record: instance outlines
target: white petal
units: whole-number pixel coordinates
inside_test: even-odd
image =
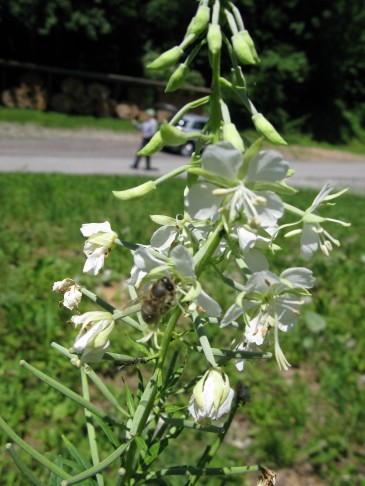
[[[222,142],[215,145],[209,145],[205,150],[202,156],[202,167],[206,170],[229,179],[234,179],[237,177],[237,173],[243,162],[242,152],[229,143]]]
[[[260,222],[261,227],[265,228],[267,227],[269,228],[275,226],[277,222],[284,214],[284,210],[282,201],[279,196],[273,193],[264,192],[256,194],[265,197],[266,201],[266,206],[256,206],[256,208]]]
[[[244,252],[250,250],[255,244],[257,238],[256,234],[251,231],[247,230],[246,228],[241,226],[237,229],[237,233],[240,249]]]
[[[164,261],[159,259],[148,252],[148,250],[144,248],[139,248],[133,252],[133,256],[135,264],[139,269],[148,273],[151,270],[156,267],[164,264]]]
[[[82,293],[75,287],[77,286],[72,286],[64,295],[63,306],[71,310],[79,305],[82,297]]]
[[[233,322],[239,317],[243,314],[243,309],[235,304],[233,304],[227,311],[224,316],[222,320],[221,319],[220,327],[225,327]]]
[[[177,229],[172,226],[163,226],[156,231],[152,236],[151,241],[151,246],[161,251],[167,250],[171,245],[175,239],[177,234]]]
[[[205,220],[210,219],[214,220],[218,218],[218,209],[219,209],[222,197],[213,195],[212,191],[217,187],[209,183],[198,183],[191,187],[185,199],[185,206],[187,211],[192,219]]]
[[[103,347],[93,348],[86,348],[83,353],[81,357],[81,362],[84,363],[96,362],[101,360],[105,352],[111,343],[108,341]]]
[[[94,251],[87,259],[84,265],[83,272],[92,275],[97,275],[102,268],[104,264],[105,255],[104,253],[104,249],[102,248],[98,248],[94,250]]]
[[[244,182],[255,181],[280,182],[286,177],[289,167],[289,163],[285,160],[279,152],[272,150],[267,151],[262,151],[250,161],[248,172]]]
[[[290,268],[286,270],[281,273],[280,278],[287,280],[292,284],[294,288],[312,288],[315,281],[312,271],[306,268],[302,267],[293,267],[295,268]]]
[[[221,314],[221,308],[217,302],[208,295],[205,291],[201,290],[200,294],[199,295],[196,299],[196,303],[203,308],[206,313],[211,317],[219,317]]]
[[[246,325],[245,332],[245,338],[246,338],[248,342],[260,345],[264,342],[265,333],[266,327],[265,328],[265,323],[260,322],[261,316],[259,315],[252,319],[248,325]]]
[[[310,257],[317,251],[319,243],[319,237],[316,231],[316,226],[311,224],[304,224],[300,242],[301,254],[305,257]]]
[[[216,418],[217,419],[230,412],[231,408],[232,401],[234,397],[234,390],[231,388],[229,393],[226,399],[221,405],[217,413]]]
[[[187,249],[182,245],[178,245],[172,250],[170,255],[174,262],[176,268],[178,272],[181,276],[188,276],[195,277],[195,269],[194,262],[193,258]]]
[[[98,232],[112,232],[112,230],[109,222],[107,221],[106,221],[102,223],[97,223],[83,224],[80,230],[83,235],[83,236],[88,237]]]

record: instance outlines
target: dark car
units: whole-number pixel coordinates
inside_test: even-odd
[[[179,121],[175,127],[187,133],[192,132],[202,132],[208,120],[207,116],[192,114],[185,114]],[[188,156],[190,157],[195,150],[197,140],[188,140],[184,145],[176,146],[167,146],[164,148],[168,151],[174,152],[184,156]]]

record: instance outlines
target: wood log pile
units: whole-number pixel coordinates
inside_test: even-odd
[[[2,103],[7,107],[31,108],[44,111],[47,106],[47,100],[42,78],[33,73],[26,73],[20,77],[18,84],[11,88],[4,90],[1,94]]]

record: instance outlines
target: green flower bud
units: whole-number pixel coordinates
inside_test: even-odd
[[[242,152],[245,150],[244,144],[242,139],[236,127],[233,123],[225,123],[223,126],[223,140],[230,143],[236,148]]]
[[[196,15],[192,19],[187,29],[186,35],[185,37],[189,35],[189,34],[193,34],[197,36],[203,32],[208,27],[210,16],[210,7],[203,5],[198,8]]]
[[[169,80],[165,89],[165,92],[172,92],[178,89],[183,83],[184,82],[189,70],[187,65],[183,63],[181,63],[171,76]]]
[[[163,148],[164,144],[164,142],[162,139],[160,131],[157,131],[150,140],[138,153],[140,155],[144,156],[148,156],[159,151]]]
[[[192,132],[186,133],[180,130],[174,126],[166,123],[163,123],[160,128],[161,135],[163,142],[167,145],[176,146],[184,144],[188,140],[201,137],[200,132]]]
[[[252,38],[247,30],[243,30],[241,33],[243,37],[248,45],[250,49],[252,56],[256,62],[259,62],[259,58],[257,52]]]
[[[252,116],[252,120],[257,131],[273,144],[278,145],[287,145],[287,143],[280,135],[273,126],[260,112]]]
[[[183,54],[183,50],[180,46],[176,46],[161,54],[158,58],[151,62],[147,67],[150,69],[163,69],[171,66],[177,63],[180,58]]]
[[[217,24],[210,24],[209,27],[207,37],[208,46],[210,51],[213,55],[217,53],[221,50],[222,42],[222,35],[220,26]]]
[[[152,191],[156,190],[156,184],[152,181],[148,181],[138,186],[127,190],[119,191],[112,191],[115,197],[124,201],[129,200],[136,200],[141,199],[146,196]]]
[[[242,31],[234,35],[231,38],[234,51],[236,54],[240,62],[244,64],[255,64],[255,60],[253,56],[249,45]]]

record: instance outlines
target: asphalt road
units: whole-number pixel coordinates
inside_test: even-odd
[[[138,137],[133,135],[122,136],[115,134],[101,134],[97,132],[46,131],[46,135],[39,133],[26,134],[0,133],[0,172],[37,172],[79,174],[150,174],[157,177],[188,162],[188,158],[163,152],[152,155],[152,165],[156,170],[148,173],[144,169],[145,163],[142,159],[138,172],[130,168],[134,155],[139,143]],[[333,160],[300,160],[292,154],[287,157],[292,167],[296,172],[290,181],[293,186],[319,188],[329,181],[336,187],[347,187],[356,191],[365,191],[365,157],[347,155],[343,160],[338,160],[338,156]]]

